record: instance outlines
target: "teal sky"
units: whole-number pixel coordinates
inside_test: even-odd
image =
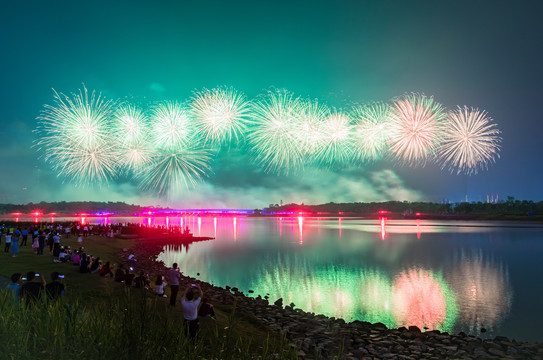
[[[435,165],[418,168],[403,167],[385,161],[355,169],[308,169],[306,173],[288,177],[267,174],[247,161],[244,155],[233,151],[221,155],[214,168],[214,173],[200,186],[179,198],[167,200],[168,204],[192,206],[260,207],[281,201],[298,202],[406,200],[459,201],[467,194],[470,200],[486,200],[486,194],[511,195],[521,199],[543,200],[539,179],[543,176],[543,167],[539,152],[543,125],[540,108],[543,91],[542,3],[537,1],[452,1],[446,2],[424,1],[193,1],[91,1],[25,1],[0,4],[0,43],[1,47],[0,146],[0,202],[14,203],[71,200],[108,200],[155,204],[166,201],[137,191],[133,184],[117,182],[103,187],[77,187],[56,175],[32,147],[37,117],[45,104],[53,104],[53,89],[68,94],[85,86],[113,99],[127,99],[142,103],[163,100],[186,100],[194,90],[225,85],[234,87],[252,98],[272,87],[287,89],[300,96],[316,98],[332,106],[341,107],[372,101],[387,101],[408,92],[418,92],[433,96],[447,108],[466,105],[486,110],[499,126],[503,137],[501,157],[490,169],[474,176],[452,175]]]

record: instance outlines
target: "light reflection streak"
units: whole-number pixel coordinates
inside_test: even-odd
[[[380,220],[381,231],[380,236],[381,234],[381,240],[385,240],[386,236],[386,230],[385,225],[386,225],[385,221],[385,217],[381,217]]]
[[[237,219],[235,216],[233,219],[233,233],[234,241],[237,241]]]
[[[301,216],[298,217],[299,236],[299,244],[302,245],[303,245],[303,217]]]
[[[197,221],[198,225],[198,236],[202,235],[201,234],[201,224],[202,222],[201,217],[198,217]]]
[[[338,219],[339,227],[339,236],[341,239],[342,233],[342,218],[340,218]],[[319,233],[320,231],[320,225],[319,227]]]
[[[214,221],[214,238],[218,237],[217,236],[217,219],[215,216]]]

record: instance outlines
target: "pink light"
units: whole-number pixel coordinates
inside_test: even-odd
[[[17,222],[19,222],[19,218],[17,216],[15,219],[15,222],[19,223]]]
[[[170,226],[169,225],[169,217],[166,217],[166,227],[168,230]]]
[[[38,223],[39,222],[39,218],[37,216],[34,220],[35,223]]]
[[[439,282],[430,272],[420,269],[412,269],[408,271],[401,273],[396,279],[393,286],[393,295],[394,305],[393,310],[398,321],[398,326],[416,326],[420,329],[427,328],[431,330],[438,328],[446,321],[446,301],[443,291]]]
[[[85,225],[86,223],[86,218],[83,216],[82,216],[80,221],[81,225]],[[82,215],[84,215],[83,213]]]
[[[147,221],[148,225],[147,223],[149,229],[151,226],[151,217],[148,217],[148,223]]]
[[[200,237],[201,233],[201,219],[202,218],[198,217],[198,234]]]
[[[299,244],[302,245],[303,245],[303,217],[299,215],[298,220],[299,233],[300,239]]]
[[[55,218],[53,217],[51,217],[51,223],[54,223],[55,222]]]
[[[151,215],[153,213],[150,211],[148,211],[148,215]]]
[[[233,229],[234,241],[238,240],[237,239],[237,219],[235,216],[233,219]]]
[[[418,219],[416,220],[417,232],[417,239],[420,239],[421,238],[420,223],[420,219]]]
[[[421,214],[422,213],[418,212],[414,214],[417,216],[421,216]]]
[[[381,239],[384,240],[385,240],[386,236],[386,227],[385,229],[386,223],[386,218],[384,217],[382,217],[380,218],[381,222]]]
[[[214,236],[216,239],[217,235],[217,219],[218,218],[214,217]]]
[[[340,218],[338,219],[339,225],[339,237],[343,236],[342,235],[342,218]],[[320,231],[320,226],[319,229]]]

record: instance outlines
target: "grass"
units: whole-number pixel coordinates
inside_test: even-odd
[[[0,353],[3,359],[73,359],[75,355],[88,358],[121,359],[264,359],[296,359],[296,351],[283,339],[272,335],[249,314],[237,314],[235,306],[216,304],[217,320],[202,319],[199,338],[195,341],[186,337],[182,327],[183,318],[181,307],[169,308],[167,299],[157,297],[150,291],[131,288],[95,274],[81,274],[78,267],[70,264],[55,263],[46,246],[44,257],[35,255],[30,244],[21,247],[18,255],[14,258],[0,247],[0,275],[10,277],[12,273],[34,271],[44,275],[49,281],[49,274],[54,271],[64,274],[67,290],[60,301],[52,302],[45,299],[36,306],[28,308],[13,305],[5,292],[0,293]],[[116,262],[118,253],[124,248],[133,246],[132,240],[92,236],[83,239],[83,245],[87,252],[106,261]],[[78,248],[77,238],[73,236],[61,240],[62,244]]]

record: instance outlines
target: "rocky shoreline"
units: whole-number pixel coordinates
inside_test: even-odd
[[[382,323],[373,324],[361,321],[347,323],[343,320],[306,312],[300,309],[295,309],[289,305],[283,307],[282,300],[271,303],[260,295],[255,298],[247,296],[236,288],[222,288],[185,276],[181,279],[184,284],[199,282],[206,296],[211,303],[229,305],[236,304],[237,311],[253,315],[258,321],[271,331],[281,334],[297,349],[299,358],[306,359],[328,358],[355,359],[500,359],[543,359],[543,344],[539,343],[518,342],[501,336],[484,340],[471,335],[442,333],[436,330],[423,332],[416,327],[389,329]],[[157,237],[133,240],[138,243],[131,249],[124,249],[120,256],[121,260],[125,265],[129,265],[128,255],[133,254],[137,260],[137,268],[152,274],[164,274],[168,268],[161,262],[157,262],[156,258],[163,245],[172,243],[172,236]],[[179,245],[189,245],[180,241]]]

